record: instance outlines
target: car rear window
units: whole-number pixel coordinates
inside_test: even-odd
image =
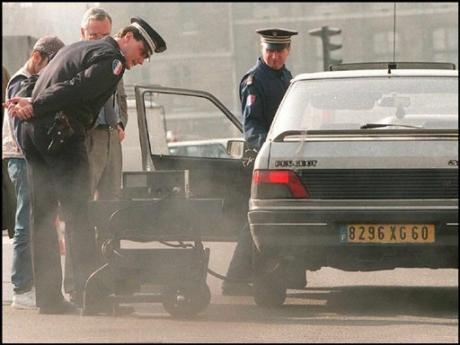
[[[339,78],[318,80],[299,80],[292,85],[281,105],[273,123],[269,136],[274,137],[286,131],[299,130],[356,130],[367,124],[390,124],[391,126],[378,126],[379,130],[404,128],[408,127],[430,129],[458,129],[458,78],[429,76],[417,77],[392,77]]]

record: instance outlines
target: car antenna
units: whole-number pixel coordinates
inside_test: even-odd
[[[391,70],[392,68],[396,68],[396,63],[395,59],[396,51],[396,2],[394,2],[393,13],[393,64],[389,64],[388,67],[388,74],[391,74]]]
[[[396,2],[394,2],[393,26],[393,62],[397,62],[395,61],[396,49]]]

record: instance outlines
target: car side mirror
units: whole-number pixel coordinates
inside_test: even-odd
[[[238,140],[229,140],[227,143],[227,149],[226,147],[227,154],[233,158],[237,159],[241,159],[243,158],[243,154],[246,147],[246,143],[244,139],[239,139],[241,140],[236,139]]]

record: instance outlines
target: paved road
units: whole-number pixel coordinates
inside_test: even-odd
[[[208,280],[212,294],[211,304],[202,315],[193,320],[172,320],[160,304],[135,304],[136,312],[130,316],[114,317],[110,316],[38,315],[36,311],[18,311],[9,307],[11,300],[11,285],[9,277],[11,261],[11,242],[3,236],[3,279],[2,342],[53,342],[57,343],[72,342],[242,342],[336,342],[340,343],[369,342],[413,342],[458,343],[458,270],[398,269],[389,271],[353,273],[327,268],[314,272],[308,272],[309,287],[305,290],[290,290],[286,304],[282,308],[274,310],[256,307],[250,297],[229,297],[220,295],[220,281],[209,275]],[[207,243],[211,250],[211,267],[218,272],[225,272],[234,244]]]

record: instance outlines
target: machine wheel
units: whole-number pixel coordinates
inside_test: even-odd
[[[209,304],[211,299],[210,287],[205,283],[197,286],[167,287],[163,293],[163,301],[162,301],[164,309],[171,315],[176,318],[185,318],[192,317],[206,309]]]

